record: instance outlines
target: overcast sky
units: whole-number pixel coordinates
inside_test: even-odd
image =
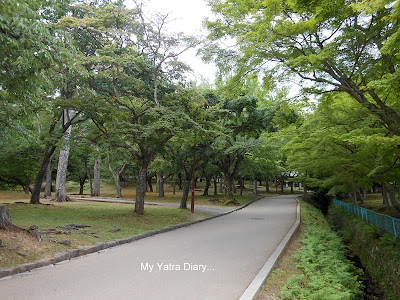
[[[171,30],[177,32],[183,32],[189,35],[205,35],[206,31],[202,27],[203,18],[212,16],[210,9],[206,4],[204,0],[148,0],[144,1],[147,11],[157,11],[163,13],[168,13],[172,21],[170,25]],[[210,83],[214,82],[216,66],[202,63],[201,59],[196,56],[196,50],[192,49],[180,56],[180,60],[185,62],[191,66],[196,77],[200,78],[201,75],[209,79]],[[129,7],[133,7],[131,0],[125,0],[126,5]]]

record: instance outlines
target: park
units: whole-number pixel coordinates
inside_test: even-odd
[[[400,55],[400,2],[385,0],[323,0],[313,1],[291,0],[195,0],[192,5],[206,9],[195,35],[173,25],[178,9],[194,13],[178,0],[165,2],[169,9],[157,8],[156,1],[123,0],[4,0],[0,6],[0,288],[3,299],[115,299],[160,299],[400,299],[400,293]],[[208,65],[206,75],[185,59],[190,53]]]

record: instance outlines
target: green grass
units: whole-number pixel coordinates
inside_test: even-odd
[[[246,185],[242,195],[239,195],[239,188],[233,199],[237,201],[236,205],[240,206],[253,200],[266,197],[281,195],[280,188],[277,192],[274,186],[269,194],[265,192],[265,186],[258,186],[258,195],[256,196],[252,194],[253,189],[251,185]],[[202,205],[210,205],[221,206],[225,205],[226,201],[224,194],[220,193],[217,195],[213,195],[214,188],[212,186],[209,190],[210,196],[202,196],[205,183],[203,182],[199,182],[195,190],[195,204]],[[171,183],[165,183],[165,197],[159,197],[155,190],[155,183],[153,183],[154,192],[147,192],[146,195],[145,201],[149,202],[180,203],[183,192],[176,187],[176,192],[174,195]],[[101,197],[115,197],[115,189],[113,183],[102,182],[101,189]],[[122,196],[126,199],[134,199],[136,195],[135,185],[131,183],[127,183],[126,187],[122,187]],[[68,182],[67,189],[68,194],[76,197],[79,190],[79,186],[73,182]],[[89,186],[85,184],[84,195],[89,197],[90,193]],[[284,194],[290,194],[290,188],[284,190]],[[191,193],[189,193],[188,204],[189,206],[191,199]],[[297,194],[302,192],[295,190]],[[235,204],[230,203],[227,205],[235,205]],[[219,185],[218,187],[218,193],[219,191]]]
[[[187,210],[154,206],[145,207],[145,215],[134,214],[132,205],[105,203],[72,202],[60,203],[51,202],[46,205],[35,205],[16,203],[9,198],[18,198],[18,195],[10,195],[4,192],[0,195],[0,204],[8,207],[13,223],[28,229],[32,225],[38,225],[40,232],[50,228],[58,229],[69,224],[79,224],[90,225],[91,227],[83,229],[78,232],[73,231],[69,234],[58,234],[42,235],[43,241],[40,243],[26,233],[19,233],[0,231],[0,238],[3,243],[0,249],[0,268],[8,267],[54,256],[56,252],[64,251],[68,249],[91,245],[100,242],[110,241],[160,229],[170,226],[205,218],[206,215],[198,213],[192,214]],[[68,239],[72,243],[68,246],[57,243]],[[115,232],[108,232],[117,226],[121,229]],[[1,200],[4,195],[5,200]]]
[[[79,239],[83,241],[107,241],[158,229],[184,222],[191,218],[188,211],[171,208],[157,207],[146,207],[144,216],[133,213],[133,206],[120,204],[103,203],[68,202],[66,203],[57,203],[46,205],[12,204],[7,205],[12,216],[14,223],[24,227],[28,227],[33,224],[37,225],[41,228],[53,228],[59,226],[63,226],[72,223],[90,225],[89,231],[99,232],[100,239],[85,235],[80,235]],[[114,233],[107,233],[115,226],[119,226],[121,230]]]

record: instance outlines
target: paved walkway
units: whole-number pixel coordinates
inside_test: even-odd
[[[11,279],[0,281],[1,299],[220,299],[238,299],[252,281],[265,262],[295,222],[296,214],[296,202],[293,195],[275,197],[264,198],[243,209],[221,217],[117,247],[106,252],[84,257],[46,269],[38,270],[32,275],[15,276]]]

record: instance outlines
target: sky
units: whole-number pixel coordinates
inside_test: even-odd
[[[202,28],[202,22],[205,17],[211,17],[212,15],[210,8],[206,4],[205,0],[146,0],[148,1],[143,1],[145,5],[145,11],[147,7],[147,12],[156,11],[163,13],[168,13],[172,21],[169,26],[171,31],[180,32],[184,32],[185,34],[198,36],[206,34],[206,30]],[[194,78],[200,79],[201,76],[209,80],[210,83],[213,83],[215,78],[215,73],[217,69],[215,65],[203,63],[199,57],[196,57],[196,49],[192,49],[180,55],[180,60],[190,65],[194,72]],[[125,3],[129,8],[133,7],[132,1],[128,0],[125,0]]]

